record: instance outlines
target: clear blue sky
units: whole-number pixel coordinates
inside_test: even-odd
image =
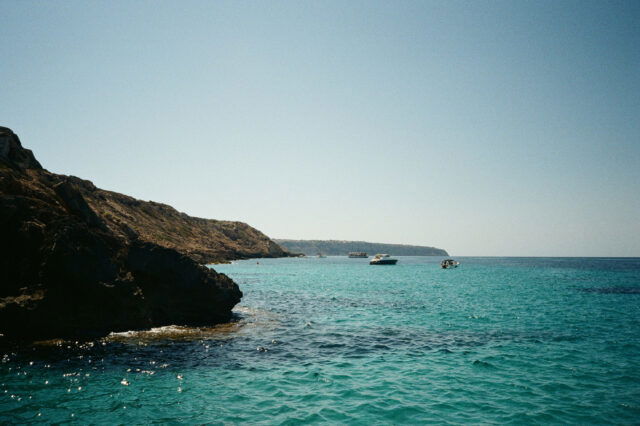
[[[56,2],[0,0],[0,124],[13,128],[49,171],[88,178],[100,187],[167,204],[194,216],[245,221],[275,238],[360,240],[433,245],[458,255],[640,256],[640,1],[628,1],[271,1],[66,1]]]

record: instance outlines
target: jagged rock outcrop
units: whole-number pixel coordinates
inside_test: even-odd
[[[8,165],[24,169],[42,169],[42,167],[36,159],[31,151],[23,148],[18,137],[11,129],[4,127],[0,127],[0,158],[6,160]]]
[[[157,244],[145,238],[146,229],[132,227],[125,221],[109,220],[95,210],[99,197],[110,198],[89,182],[76,178],[53,174],[43,169],[30,151],[23,148],[17,136],[9,129],[0,126],[0,315],[0,334],[20,338],[33,338],[101,335],[112,331],[137,329],[169,324],[200,325],[217,323],[230,319],[232,307],[240,301],[242,293],[231,279],[204,266],[183,252]]]

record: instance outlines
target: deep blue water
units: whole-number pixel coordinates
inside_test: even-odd
[[[369,424],[464,423],[595,423],[631,424],[640,422],[640,259],[512,258],[458,258],[463,264],[456,270],[439,269],[440,258],[402,257],[396,266],[369,266],[366,259],[330,258],[264,259],[214,266],[237,281],[245,295],[232,324],[206,329],[163,328],[141,333],[123,333],[93,342],[63,342],[6,348],[0,355],[0,422],[158,423]]]

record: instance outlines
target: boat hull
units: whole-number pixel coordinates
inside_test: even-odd
[[[379,260],[374,260],[370,261],[370,265],[394,265],[396,264],[398,260],[396,259],[383,259]]]
[[[367,258],[368,256],[369,255],[365,252],[350,252],[348,255],[349,258]]]

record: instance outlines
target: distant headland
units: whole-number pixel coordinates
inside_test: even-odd
[[[371,255],[378,253],[388,253],[398,256],[448,256],[447,251],[435,247],[411,245],[377,243],[358,241],[324,240],[303,240],[281,239],[274,239],[275,242],[292,253],[302,253],[306,255],[315,255],[319,253],[327,255],[346,255],[350,252],[366,252]]]

